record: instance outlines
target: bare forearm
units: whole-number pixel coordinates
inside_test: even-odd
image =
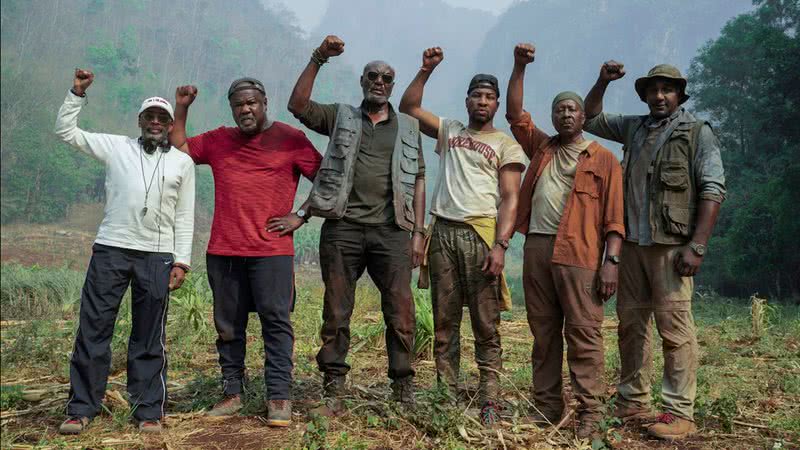
[[[424,90],[424,87],[430,76],[431,71],[427,70],[419,70],[417,74],[403,94],[399,107],[400,111],[414,116],[413,111],[414,111],[421,107]]]
[[[622,237],[619,233],[615,232],[609,232],[606,237],[606,254],[613,256],[619,256],[621,251],[622,241],[623,241]]]
[[[696,227],[691,240],[696,243],[706,245],[710,237],[717,220],[720,207],[720,203],[710,200],[700,200],[698,204]]]
[[[585,114],[588,119],[594,117],[603,112],[603,98],[609,82],[604,80],[598,79],[585,98]]]
[[[296,83],[291,94],[288,104],[288,110],[294,114],[299,114],[305,110],[308,105],[310,99],[316,77],[319,72],[320,66],[310,60],[301,74]]]
[[[515,64],[512,71],[508,84],[507,101],[507,117],[509,121],[513,121],[517,120],[522,116],[523,112],[524,85],[525,65]]]
[[[426,200],[425,195],[425,181],[424,176],[416,179],[414,192],[413,205],[415,216],[415,222],[414,226],[417,228],[423,228],[425,224],[425,204]]]
[[[177,104],[175,111],[175,117],[172,130],[169,134],[169,143],[173,146],[184,152],[188,151],[186,128],[186,124],[188,116],[188,106]]]
[[[497,240],[506,240],[510,239],[514,231],[514,227],[515,223],[518,204],[518,192],[510,192],[503,195],[499,206],[498,207],[498,222],[495,236]]]

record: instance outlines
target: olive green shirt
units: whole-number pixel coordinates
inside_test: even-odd
[[[362,105],[362,123],[359,147],[354,164],[353,184],[344,217],[354,222],[368,224],[381,224],[392,223],[396,220],[393,200],[391,168],[392,164],[392,157],[397,137],[398,119],[393,107],[389,103],[389,114],[386,120],[373,124]],[[298,120],[310,129],[327,136],[332,135],[339,104],[320,104],[310,100],[308,107],[297,116]],[[424,163],[420,138],[418,161],[419,166],[418,178],[424,177]]]

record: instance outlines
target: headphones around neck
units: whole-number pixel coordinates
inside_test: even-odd
[[[170,151],[172,147],[167,139],[165,139],[159,143],[157,147],[161,152],[166,153]],[[146,148],[144,144],[144,140],[140,137],[139,136],[138,141],[138,142],[142,147],[146,153],[151,154],[155,152],[147,152]]]

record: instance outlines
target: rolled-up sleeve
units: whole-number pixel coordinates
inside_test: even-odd
[[[607,236],[610,232],[615,232],[619,233],[621,237],[625,237],[623,192],[622,171],[621,166],[614,156],[610,155],[608,159],[608,178],[605,193],[605,197],[603,217],[603,236]]]
[[[323,135],[330,136],[333,130],[334,125],[338,108],[338,104],[321,104],[310,100],[304,110],[294,116],[304,125],[314,131]]]
[[[584,130],[599,137],[620,143],[625,144],[624,140],[626,135],[627,128],[631,122],[631,118],[636,119],[638,116],[626,116],[619,114],[605,113],[601,113],[591,118],[586,120],[584,124]]]
[[[520,145],[527,156],[531,159],[536,150],[540,148],[542,143],[549,139],[549,136],[535,125],[529,112],[523,110],[523,114],[516,120],[511,120],[507,115],[506,117],[509,122],[512,134]]]
[[[718,203],[722,203],[726,196],[726,192],[724,172],[721,156],[721,146],[711,127],[706,124],[701,127],[698,137],[697,151],[695,155],[694,168],[695,183],[698,191],[698,198],[702,200],[710,200]]]

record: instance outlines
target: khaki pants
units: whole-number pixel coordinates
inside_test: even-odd
[[[475,358],[480,372],[479,403],[489,400],[497,400],[498,390],[498,373],[502,368],[502,351],[498,327],[500,320],[499,286],[497,277],[487,276],[481,269],[489,249],[473,227],[467,224],[437,219],[433,229],[429,250],[429,259],[435,334],[434,352],[438,381],[447,384],[454,393],[459,393],[460,349],[460,329],[463,307],[468,306],[475,342]]]
[[[527,237],[524,250],[523,280],[528,322],[534,337],[534,343],[532,352],[534,404],[542,414],[555,423],[563,414],[562,380],[563,339],[567,340],[567,357],[572,387],[578,403],[578,415],[581,420],[599,420],[604,390],[601,378],[604,370],[604,353],[601,329],[603,317],[603,306],[596,289],[596,271],[586,269],[555,264],[551,263],[555,236],[537,235],[532,234]]]
[[[693,291],[693,278],[680,276],[675,270],[673,262],[681,246],[654,245],[650,246],[640,246],[635,243],[624,242],[621,257],[617,312],[619,319],[619,350],[621,357],[621,373],[618,387],[619,405],[629,407],[648,407],[650,402],[650,373],[652,369],[652,317],[655,317],[656,327],[662,339],[662,348],[664,359],[662,394],[664,410],[687,420],[693,420],[693,408],[696,392],[697,346],[694,324],[691,309],[691,299]]]

